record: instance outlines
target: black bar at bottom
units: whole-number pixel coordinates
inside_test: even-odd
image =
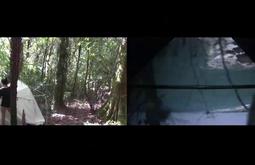
[[[250,89],[254,88],[255,90],[255,85],[223,85],[128,85],[129,88],[134,88],[151,89],[199,89],[203,90],[218,89]]]

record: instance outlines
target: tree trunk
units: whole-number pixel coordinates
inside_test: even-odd
[[[73,98],[76,94],[75,93],[77,78],[78,70],[79,70],[79,66],[81,51],[81,45],[79,45],[78,57],[77,62],[75,74],[73,87],[72,92],[72,96]]]
[[[10,100],[11,106],[11,125],[17,125],[17,109],[16,104],[17,104],[16,100],[17,96],[17,82],[19,75],[19,66],[20,58],[22,47],[22,41],[21,37],[15,37],[11,38],[11,59],[11,96]]]
[[[58,52],[59,54],[59,60],[57,66],[57,71],[56,75],[57,79],[57,82],[55,90],[55,106],[54,106],[57,111],[61,111],[62,110],[60,109],[65,107],[64,102],[64,95],[65,87],[67,76],[67,68],[68,64],[67,64],[69,53],[69,48],[68,50],[69,44],[69,40],[66,36],[66,38],[60,38],[61,42],[60,43]]]
[[[50,64],[50,60],[52,53],[54,45],[54,39],[50,40],[52,41],[51,44],[50,51],[49,49],[49,54],[46,61],[47,61],[46,67],[47,73],[46,71],[47,79],[47,83],[51,83],[53,80],[51,73],[52,73],[52,68],[50,67],[49,69]]]
[[[123,66],[123,70],[122,72],[120,85],[119,90],[119,96],[120,102],[119,107],[120,105],[119,109],[121,110],[117,113],[117,116],[122,124],[127,124],[127,73],[126,64],[127,66],[126,61],[126,57],[123,58],[125,58]],[[126,47],[124,50],[126,51]]]
[[[49,45],[48,44],[49,38],[47,38],[46,47],[44,52],[42,65],[41,74],[41,81],[43,81],[44,77],[44,72],[46,65],[46,61],[48,49]]]
[[[102,119],[109,120],[120,121],[122,125],[123,124],[127,124],[127,107],[126,84],[127,86],[126,79],[126,42],[119,47],[118,54],[118,59],[122,62],[118,65],[117,69],[121,69],[121,72],[115,76],[113,83],[112,82],[113,85],[110,99],[100,108],[99,113],[99,115],[104,118]],[[119,76],[120,80],[117,80]]]
[[[86,67],[87,65],[85,75],[84,87],[84,91],[86,97],[87,94],[87,88],[88,90],[87,81],[89,72],[89,68],[90,58],[89,51],[88,53],[88,58],[87,56]]]
[[[37,46],[36,49],[37,54],[35,55],[34,62],[36,64],[38,64],[40,54],[41,55],[42,54],[43,46]],[[36,41],[35,40],[35,42],[36,42]]]

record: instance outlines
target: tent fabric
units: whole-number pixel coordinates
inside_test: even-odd
[[[221,57],[220,47],[218,43],[218,38],[175,38],[156,55],[145,68],[138,73],[130,84],[147,85],[211,85],[230,85],[226,76]],[[134,113],[129,114],[129,124],[137,124],[145,119],[146,113],[151,106],[149,102],[152,102],[148,94],[148,91],[155,91],[160,104],[159,104],[156,111],[166,111],[170,114],[181,113],[199,114],[209,111],[218,111],[223,109],[225,111],[232,111],[240,107],[240,103],[232,89],[223,89],[219,90],[215,89],[207,90],[181,89],[132,89],[130,93],[129,110]],[[234,85],[246,85],[255,84],[255,80],[254,76],[255,72],[255,66],[245,53],[235,42],[232,38],[224,38],[223,46],[224,52],[224,58],[232,80]],[[245,105],[249,106],[252,100],[252,97],[255,92],[255,89],[239,89],[238,91]],[[246,123],[242,117],[242,122],[238,123]],[[192,125],[192,121],[188,123]]]
[[[40,125],[44,124],[45,120],[37,103],[29,87],[23,82],[19,80],[18,79],[17,88],[17,120],[19,125],[22,124],[22,119],[23,109],[25,113],[26,123],[29,124],[36,125]],[[10,124],[10,115],[8,111],[6,114],[6,124]],[[0,120],[1,118],[1,112],[0,114]]]

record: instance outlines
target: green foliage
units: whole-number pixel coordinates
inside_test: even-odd
[[[10,50],[9,52],[10,48],[9,41],[7,38],[1,38],[0,43],[0,78],[2,78],[8,75],[9,71],[10,63]]]

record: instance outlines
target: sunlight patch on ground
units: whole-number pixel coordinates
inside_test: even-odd
[[[82,123],[84,124],[82,125],[95,125],[96,126],[101,125],[103,124],[95,123],[91,123],[87,121]]]
[[[86,102],[84,103],[83,101],[75,100],[75,101],[71,103],[67,103],[67,105],[65,106],[72,108],[77,108],[90,109],[90,105]]]

